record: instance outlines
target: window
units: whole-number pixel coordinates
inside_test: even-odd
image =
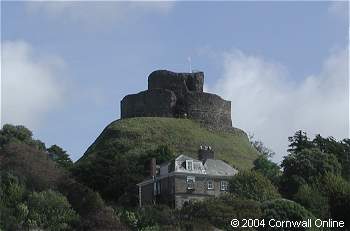
[[[208,183],[208,189],[214,189],[213,181],[211,180],[209,180]]]
[[[160,195],[161,191],[161,186],[160,181],[155,181],[153,184],[153,195]]]
[[[153,185],[153,195],[157,195],[157,184],[154,180]]]
[[[195,177],[193,176],[187,176],[187,189],[194,189],[194,187]]]
[[[187,170],[192,171],[193,169],[193,160],[186,160],[186,168]]]
[[[161,186],[160,181],[157,181],[157,186],[156,184],[157,190],[157,195],[160,195],[161,191]]]
[[[228,182],[226,181],[221,181],[220,184],[220,190],[223,191],[227,191],[228,189]]]

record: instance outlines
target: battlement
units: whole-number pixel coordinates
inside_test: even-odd
[[[177,73],[165,70],[158,70],[151,73],[148,78],[148,90],[135,94],[125,96],[121,102],[121,118],[142,117],[172,117],[192,119],[210,127],[217,128],[229,128],[232,126],[231,117],[231,102],[224,100],[219,96],[214,94],[203,92],[204,76],[204,72],[188,73]]]
[[[199,92],[203,92],[204,78],[204,72],[188,73],[177,73],[165,70],[158,70],[151,73],[148,78],[148,90],[157,89],[168,89],[174,91],[178,95],[182,96],[189,91]]]

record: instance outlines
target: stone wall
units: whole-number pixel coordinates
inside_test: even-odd
[[[154,199],[159,203],[167,204],[172,207],[181,208],[184,202],[191,200],[201,200],[210,197],[217,197],[227,192],[220,190],[220,182],[223,180],[228,180],[227,178],[200,176],[199,175],[195,176],[194,190],[187,190],[187,175],[177,175],[175,176],[171,176],[160,179],[160,186],[161,194],[155,197],[153,194],[153,182],[142,186],[141,198],[143,206],[148,204],[152,204]],[[208,181],[211,180],[213,184],[213,189],[208,189]]]
[[[175,94],[171,91],[166,89],[154,89],[145,91],[135,94],[125,96],[121,102],[121,118],[140,117],[173,117],[174,112],[173,111],[175,107],[176,102],[176,98]]]
[[[187,185],[186,176],[176,176],[175,179],[175,207],[177,208],[181,208],[184,203],[184,202],[193,201],[199,201],[205,199],[209,197],[219,196],[222,194],[226,193],[225,191],[221,191],[220,188],[220,181],[223,179],[217,178],[212,178],[200,176],[195,176],[194,190],[189,191],[188,189],[187,191]],[[212,189],[208,189],[208,180],[212,180],[214,188]]]
[[[196,120],[202,123],[207,123],[215,127],[232,127],[231,116],[231,102],[223,99],[217,95],[208,93],[204,93],[190,92],[185,97],[186,110],[188,118]]]
[[[229,179],[222,179],[215,177],[199,176],[195,176],[194,189],[194,190],[189,192],[187,188],[187,176],[183,175],[184,176],[176,176],[175,179],[175,194],[190,194],[194,196],[196,195],[201,196],[205,195],[208,196],[218,196],[226,192],[220,190],[220,182],[223,180],[227,181]],[[213,183],[214,189],[208,189],[208,182],[210,179]]]
[[[150,205],[153,204],[154,197],[153,196],[153,192],[154,188],[153,183],[152,183],[142,186],[141,196],[141,200],[142,206],[146,205]]]
[[[148,90],[157,89],[167,89],[171,90],[180,98],[184,97],[184,96],[188,91],[203,92],[204,76],[204,72],[188,73],[178,73],[172,72],[165,70],[158,70],[151,73],[148,78]]]
[[[151,73],[148,78],[148,90],[135,94],[125,96],[121,102],[121,118],[142,117],[176,117],[192,119],[213,128],[232,128],[231,115],[231,102],[224,100],[218,95],[203,92],[204,76],[203,72],[189,73],[177,73],[164,70],[159,70]]]

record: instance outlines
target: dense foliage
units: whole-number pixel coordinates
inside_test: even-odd
[[[309,219],[315,220],[314,215],[307,210],[296,202],[284,199],[274,199],[276,200],[267,201],[263,203],[261,207],[262,211],[262,216],[260,217],[266,221],[273,219],[277,221],[306,221]],[[285,227],[281,228],[270,227],[275,225],[271,223],[271,226],[265,223],[265,227],[261,227],[260,230],[279,230],[283,231],[292,230],[317,230],[315,227],[309,228],[298,227],[298,228],[293,227],[289,228]]]
[[[260,202],[253,200],[237,197],[233,195],[229,194],[217,198],[213,198],[200,202],[189,203],[183,207],[180,211],[182,226],[193,228],[198,224],[210,224],[216,227],[223,229],[230,229],[230,221],[234,218],[238,219],[249,218],[255,219],[261,217],[260,206]],[[250,230],[245,228],[243,230]]]
[[[29,130],[22,126],[5,125],[0,131],[0,138],[1,142],[0,149],[0,230],[87,230],[87,226],[93,230],[114,230],[127,229],[121,222],[112,209],[108,209],[99,194],[74,179],[66,168],[51,158],[43,142],[32,139],[32,134]],[[70,158],[64,158],[69,162]]]
[[[57,145],[52,145],[51,147],[47,149],[48,155],[51,159],[55,161],[60,167],[67,169],[71,168],[73,165],[73,163],[66,151]]]
[[[253,170],[261,174],[267,178],[277,187],[278,187],[280,182],[280,178],[282,173],[280,168],[277,164],[273,162],[267,157],[263,155],[261,155],[253,162],[254,164]]]
[[[97,154],[73,164],[67,152],[56,144],[47,149],[42,141],[33,139],[32,132],[23,126],[4,125],[0,132],[0,230],[120,230],[150,231],[165,230],[212,230],[216,228],[231,230],[230,223],[231,218],[243,219],[248,218],[254,219],[301,220],[320,218],[345,221],[346,226],[343,230],[350,230],[350,190],[349,139],[338,141],[331,137],[327,138],[318,135],[311,141],[304,132],[298,131],[289,138],[290,143],[289,154],[284,158],[281,167],[271,161],[273,154],[261,141],[251,143],[259,154],[252,169],[241,171],[230,179],[229,192],[218,197],[200,201],[191,201],[178,210],[162,205],[153,205],[137,208],[137,189],[134,185],[149,175],[149,161],[155,157],[158,165],[174,158],[178,147],[161,144],[136,151],[139,144],[134,143],[133,154],[129,153],[131,146],[119,141],[124,138],[113,131],[105,131],[120,143],[106,144],[101,141],[92,146],[88,152]],[[131,132],[126,135],[131,139],[136,133]],[[111,152],[111,147],[115,148],[119,152]],[[253,228],[238,229],[237,230],[256,230]],[[211,138],[219,139],[216,133]],[[266,225],[262,230],[271,230]],[[273,229],[277,230],[294,230],[292,229]],[[185,129],[181,126],[174,129]]]
[[[9,124],[5,124],[0,131],[0,148],[4,147],[6,144],[15,143],[19,143],[29,145],[29,146],[37,148],[39,150],[45,150],[45,144],[39,140],[37,140],[33,139],[33,135],[31,131],[25,127],[21,125],[14,126],[14,125]]]
[[[72,171],[75,177],[86,185],[100,192],[103,198],[116,203],[120,205],[128,207],[137,205],[137,191],[136,184],[143,180],[147,176],[149,175],[149,162],[152,158],[156,158],[158,165],[175,157],[171,149],[166,146],[162,145],[153,150],[148,150],[147,152],[136,157],[121,155],[116,155],[112,153],[106,152],[100,154],[91,159],[91,161],[85,161],[76,165]]]
[[[341,172],[341,166],[334,154],[327,153],[323,152],[315,148],[310,149],[304,149],[299,152],[292,153],[283,160],[282,165],[284,169],[282,178],[281,183],[281,187],[282,191],[286,196],[290,196],[296,193],[301,185],[314,182],[318,178],[316,177],[322,176],[327,173],[332,173],[338,176]]]
[[[38,229],[53,230],[70,230],[79,217],[76,212],[72,209],[66,197],[65,198],[61,193],[50,190],[39,192],[31,192],[27,190],[24,184],[19,181],[17,177],[7,172],[2,172],[1,181],[0,227],[4,228],[6,230]]]
[[[274,199],[280,197],[280,196],[277,190],[270,180],[259,173],[254,171],[241,171],[230,180],[229,185],[230,185],[229,189],[232,194],[241,197],[258,201],[262,201]]]

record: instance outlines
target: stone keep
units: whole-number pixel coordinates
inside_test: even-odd
[[[121,118],[142,117],[172,117],[192,119],[210,127],[221,129],[222,128],[232,128],[231,115],[231,102],[223,99],[219,95],[203,92],[204,76],[204,72],[188,73],[177,73],[165,70],[158,70],[151,73],[148,78],[148,90],[140,92],[136,94],[131,94],[124,97],[121,102]]]

